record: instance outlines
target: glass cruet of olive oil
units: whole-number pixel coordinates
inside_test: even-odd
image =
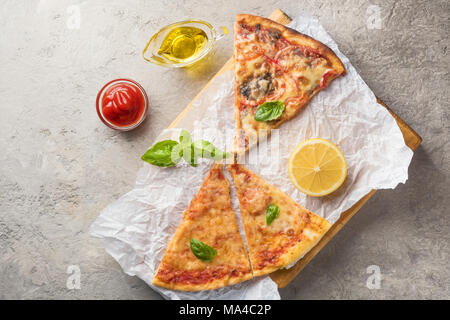
[[[148,61],[162,66],[171,67],[184,67],[190,65],[204,57],[213,47],[216,41],[220,39],[228,33],[226,27],[220,27],[224,31],[219,34],[213,26],[205,21],[197,20],[189,20],[171,24],[163,28],[153,35],[143,51],[143,58]]]

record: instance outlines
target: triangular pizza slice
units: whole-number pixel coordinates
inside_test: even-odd
[[[235,140],[234,151],[240,153],[246,150],[257,142],[259,138],[268,134],[282,123],[294,117],[309,100],[338,76],[345,74],[345,67],[333,51],[317,40],[265,18],[244,14],[238,14],[234,28],[235,103],[236,136]]]
[[[235,214],[231,207],[229,184],[223,173],[221,164],[215,164],[187,209],[183,214],[183,219],[168,247],[152,283],[158,286],[173,290],[192,291],[215,289],[241,282],[252,278],[252,274],[247,253],[242,239],[239,232]]]
[[[315,246],[332,225],[328,221],[304,208],[276,187],[268,183],[240,164],[232,164],[227,167],[233,179],[240,205],[240,209],[248,245],[254,277],[264,275],[289,265],[305,255],[309,250]]]

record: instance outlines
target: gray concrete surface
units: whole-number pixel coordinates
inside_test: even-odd
[[[214,53],[193,68],[180,70],[168,70],[146,63],[139,55],[152,33],[168,23],[189,18],[199,18],[231,28],[235,14],[245,12],[266,16],[278,6],[291,16],[306,10],[317,16],[375,93],[423,137],[424,143],[416,152],[409,171],[410,179],[396,189],[379,191],[289,286],[280,291],[283,299],[450,299],[449,142],[449,56],[450,6],[448,0],[418,1],[344,1],[262,1],[258,0],[170,1],[11,1],[0,3],[0,177],[0,299],[160,299],[142,280],[125,275],[96,239],[88,235],[89,226],[102,208],[132,188],[137,170],[141,165],[139,158],[160,131],[166,127],[232,54],[232,36],[219,42]],[[143,84],[150,97],[150,115],[143,125],[131,133],[119,133],[105,127],[96,116],[94,105],[96,95],[103,83],[118,77],[129,77]],[[81,289],[69,290],[66,286],[69,265],[78,265],[81,271]],[[382,276],[380,289],[369,289],[366,285],[369,265],[379,265]],[[376,9],[380,12],[381,24],[373,20]],[[79,29],[76,23],[76,9],[80,12]]]

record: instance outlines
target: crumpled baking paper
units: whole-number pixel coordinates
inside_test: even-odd
[[[308,14],[303,14],[295,19],[289,26],[320,41],[332,49],[341,59],[347,70],[347,75],[334,80],[329,87],[315,96],[297,117],[285,123],[257,147],[250,150],[245,163],[253,171],[282,190],[303,206],[333,223],[339,219],[341,213],[352,206],[372,189],[384,189],[395,188],[398,183],[404,183],[408,177],[408,169],[413,153],[405,144],[402,134],[394,119],[385,108],[378,104],[374,95],[317,20]],[[121,266],[126,274],[138,276],[164,297],[170,299],[280,299],[276,284],[267,276],[217,290],[197,292],[184,292],[167,290],[152,285],[151,281],[169,242],[181,220],[182,213],[198,190],[212,166],[212,160],[201,159],[198,166],[194,168],[183,162],[172,168],[160,168],[144,163],[138,174],[135,188],[104,209],[91,227],[91,235],[101,238],[107,251]],[[345,155],[348,166],[348,177],[342,186],[329,196],[318,198],[306,196],[298,191],[289,180],[287,166],[289,155],[298,143],[306,139],[315,137],[325,138],[336,144]],[[180,127],[189,130],[194,139],[206,139],[222,149],[230,150],[235,132],[234,109],[233,72],[229,71],[215,78],[210,85],[195,102],[184,118],[177,124],[178,128],[165,130],[155,141],[171,138],[178,141]],[[238,202],[231,182],[232,204],[243,236],[243,231]]]

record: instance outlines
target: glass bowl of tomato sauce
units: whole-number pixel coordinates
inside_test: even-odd
[[[139,126],[146,118],[148,110],[148,98],[144,89],[136,81],[129,79],[115,79],[104,85],[97,95],[96,104],[96,109],[99,117],[104,124],[113,129],[121,131],[129,131]]]

